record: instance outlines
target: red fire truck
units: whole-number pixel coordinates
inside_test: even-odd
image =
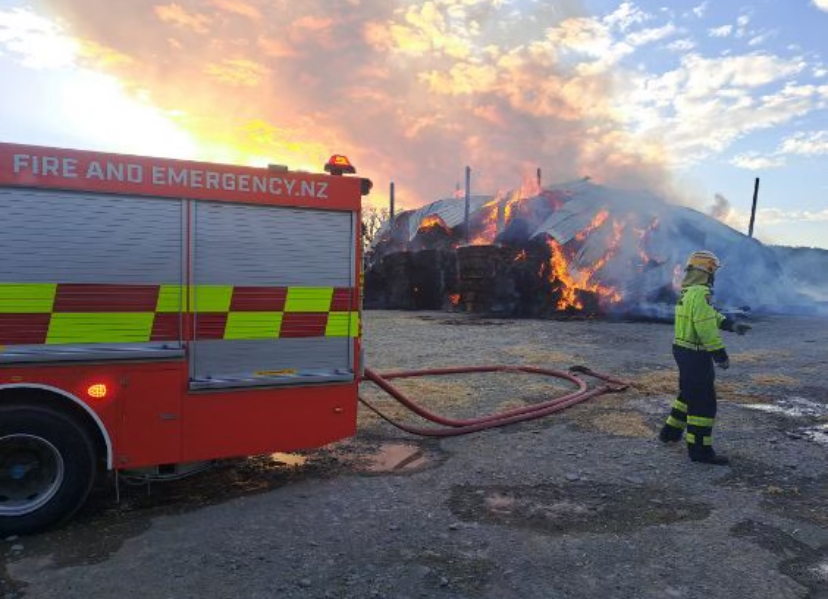
[[[172,470],[199,461],[320,446],[355,433],[360,356],[361,197],[370,191],[370,180],[344,175],[356,172],[344,156],[333,156],[322,174],[295,173],[283,167],[253,168],[0,143],[0,535],[35,532],[68,518],[83,504],[99,471]]]

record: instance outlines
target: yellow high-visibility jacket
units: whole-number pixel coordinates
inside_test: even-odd
[[[727,318],[719,313],[710,303],[711,291],[707,285],[693,285],[683,289],[675,310],[675,330],[674,345],[694,350],[705,350],[711,352],[716,352],[725,348],[720,332],[720,328]]]

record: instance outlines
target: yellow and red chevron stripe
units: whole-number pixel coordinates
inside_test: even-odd
[[[184,325],[194,339],[269,339],[299,337],[357,337],[359,329],[358,296],[355,288],[313,287],[268,287],[217,285],[159,285],[36,283],[0,283],[0,345],[100,343],[136,343],[154,341],[177,341]]]

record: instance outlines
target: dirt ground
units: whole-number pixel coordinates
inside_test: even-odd
[[[690,463],[681,445],[664,446],[654,439],[674,394],[675,374],[670,351],[671,327],[662,324],[588,321],[487,320],[461,314],[370,311],[365,318],[368,365],[377,370],[496,364],[529,365],[560,369],[579,363],[632,381],[626,393],[601,396],[544,418],[464,436],[439,439],[413,436],[396,429],[362,406],[358,436],[346,442],[300,454],[264,456],[227,462],[184,480],[147,485],[125,480],[116,504],[111,484],[99,487],[85,508],[71,523],[46,535],[0,540],[2,597],[35,599],[336,598],[478,598],[759,599],[828,598],[828,320],[803,317],[756,318],[749,336],[726,336],[733,367],[717,374],[720,404],[715,447],[733,459],[730,468]],[[401,380],[398,385],[432,411],[461,419],[531,404],[570,391],[570,383],[534,375],[504,373]],[[392,417],[418,427],[425,424],[366,384],[363,396]]]

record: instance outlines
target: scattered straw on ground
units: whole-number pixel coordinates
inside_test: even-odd
[[[791,356],[791,352],[784,350],[754,350],[743,352],[730,354],[731,361],[735,364],[748,364],[767,361],[772,361],[779,358]]]
[[[546,350],[535,346],[525,345],[519,345],[503,349],[505,353],[518,357],[525,363],[535,365],[541,365],[555,369],[563,369],[574,364],[578,363],[578,359],[573,355],[566,353]]]
[[[630,392],[606,394],[594,397],[566,408],[561,414],[566,418],[578,422],[586,422],[595,417],[596,412],[601,414],[611,411],[624,411],[627,403],[630,399]]]
[[[678,391],[678,373],[673,370],[660,370],[647,373],[636,378],[631,385],[633,391],[643,396],[663,396],[674,397]],[[725,381],[719,379],[716,383],[717,396],[720,400],[733,403],[772,403],[772,400],[765,395],[756,393],[741,382],[729,380]],[[796,383],[795,379],[781,375],[752,375],[751,380],[755,383],[765,386],[774,385],[791,385]]]
[[[496,412],[503,412],[518,408],[524,407],[528,405],[527,402],[521,400],[516,398],[511,398],[513,399],[508,399],[498,404],[496,408]]]
[[[633,390],[638,392],[643,395],[675,395],[677,391],[678,379],[678,373],[674,370],[659,370],[648,372],[640,376],[633,380],[631,386]]]
[[[607,412],[593,415],[581,424],[601,432],[618,436],[646,438],[653,436],[653,431],[646,424],[643,415],[635,412],[625,411],[619,412]]]
[[[750,377],[753,382],[759,385],[766,386],[792,386],[800,384],[800,381],[787,375],[775,373],[773,374],[761,374],[751,375]]]
[[[765,395],[758,394],[745,390],[733,392],[722,392],[720,389],[717,394],[720,401],[737,404],[769,404],[773,403],[773,399]]]
[[[523,381],[517,386],[513,387],[513,391],[510,396],[534,403],[551,400],[577,390],[574,384],[554,377],[535,378],[523,377],[527,379]]]
[[[469,404],[476,395],[475,381],[470,378],[462,379],[449,378],[444,376],[439,378],[414,378],[393,380],[392,384],[415,402],[429,408],[465,406]]]

